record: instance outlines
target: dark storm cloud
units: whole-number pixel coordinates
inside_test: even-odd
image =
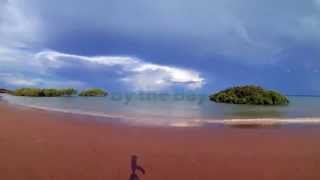
[[[83,66],[77,69],[73,66],[66,66],[48,74],[43,69],[34,59],[34,55],[45,49],[52,49],[59,52],[86,57],[119,55],[123,56],[138,57],[147,63],[161,64],[161,66],[189,68],[195,72],[199,72],[206,81],[209,89],[217,89],[236,84],[249,83],[255,83],[290,92],[315,92],[320,90],[319,66],[320,34],[320,0],[303,1],[299,0],[204,0],[163,0],[159,1],[141,0],[94,0],[90,1],[58,0],[53,1],[45,0],[16,0],[8,1],[0,0],[0,59],[2,66],[0,72],[9,72],[14,69],[35,79],[35,75],[28,72],[33,70],[53,79],[64,77],[71,80],[79,80],[86,83],[99,80],[99,76],[106,73],[113,77],[120,77],[113,74],[120,69],[105,69],[97,66],[93,78],[82,74],[89,71]],[[142,78],[136,75],[126,79],[129,82]],[[158,74],[162,81],[163,76]]]
[[[155,1],[143,0],[132,1],[122,0],[69,1],[59,0],[54,1],[32,0],[24,4],[25,9],[35,14],[43,19],[46,29],[52,36],[52,38],[68,38],[63,35],[70,32],[77,33],[77,31],[99,32],[101,34],[121,34],[129,38],[162,39],[165,41],[181,41],[189,43],[193,42],[196,51],[203,53],[212,54],[216,53],[232,57],[236,59],[245,59],[254,62],[266,62],[275,60],[274,56],[280,53],[285,49],[291,47],[291,41],[307,43],[314,43],[319,45],[319,39],[320,33],[315,30],[319,28],[318,18],[320,14],[318,1],[285,0],[279,1],[275,0],[265,1],[248,0],[244,1],[234,0],[202,0],[198,1],[170,0]]]

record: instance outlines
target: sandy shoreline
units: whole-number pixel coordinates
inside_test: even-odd
[[[284,118],[246,118],[220,119],[219,118],[215,119],[203,119],[191,118],[186,121],[178,118],[169,123],[160,121],[157,123],[154,121],[150,122],[146,121],[138,121],[142,119],[138,117],[125,116],[120,114],[105,114],[90,112],[77,111],[73,111],[65,109],[61,109],[51,108],[29,105],[21,105],[13,104],[4,100],[7,104],[17,107],[32,109],[37,110],[54,112],[59,113],[63,113],[69,115],[80,116],[84,116],[90,119],[101,119],[106,120],[106,119],[110,120],[114,119],[118,122],[121,122],[127,124],[142,126],[157,126],[168,127],[166,126],[175,127],[197,127],[209,125],[215,125],[238,126],[263,126],[261,127],[269,126],[292,125],[320,125],[320,117],[306,117]]]
[[[126,125],[112,121],[101,124],[92,117],[44,111],[13,106],[0,101],[0,178],[10,180],[41,180],[53,179],[62,180],[72,179],[83,180],[98,180],[102,179],[111,180],[129,179],[130,171],[130,157],[133,153],[139,156],[139,162],[143,165],[147,172],[145,176],[139,175],[142,180],[161,180],[168,179],[176,180],[180,179],[187,180],[238,179],[253,180],[260,179],[299,180],[303,179],[310,180],[320,180],[320,126],[311,126],[292,128],[272,128],[260,129],[246,128],[242,129],[226,127],[222,128],[212,127],[174,128],[142,127]]]

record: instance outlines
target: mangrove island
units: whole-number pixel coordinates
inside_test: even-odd
[[[275,91],[269,90],[267,90],[261,87],[252,85],[247,85],[245,86],[240,86],[229,88],[209,96],[210,100],[219,103],[241,104],[262,105],[285,105],[289,104],[289,101],[287,97]]]
[[[40,97],[52,97],[69,96],[76,95],[77,93],[77,91],[75,89],[71,88],[59,89],[47,88],[20,88],[10,92],[11,95],[20,96]]]
[[[82,91],[79,95],[80,96],[105,96],[107,95],[107,91],[106,93],[103,89],[96,88],[92,88],[94,89],[90,89]]]
[[[59,89],[47,88],[21,88],[11,91],[5,91],[12,95],[16,96],[20,96],[39,97],[53,97],[70,96],[77,95],[77,90],[76,90],[72,88]],[[91,88],[93,89],[89,89],[82,91],[80,94],[79,92],[79,96],[106,96],[108,93],[102,89],[96,88]]]

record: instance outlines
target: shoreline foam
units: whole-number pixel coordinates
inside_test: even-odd
[[[267,126],[290,125],[294,124],[303,125],[316,125],[320,124],[320,117],[308,117],[286,118],[245,118],[223,119],[215,119],[183,118],[177,118],[169,120],[163,121],[164,122],[154,120],[151,122],[146,119],[161,119],[161,117],[132,117],[124,115],[115,115],[103,113],[95,112],[85,112],[78,110],[67,110],[63,109],[55,108],[42,107],[33,105],[28,105],[13,103],[5,99],[2,99],[6,102],[13,105],[40,110],[55,112],[60,113],[65,113],[83,116],[90,116],[95,117],[116,119],[122,122],[137,125],[158,126],[181,127],[196,127],[203,126],[209,124],[214,124],[232,126]]]

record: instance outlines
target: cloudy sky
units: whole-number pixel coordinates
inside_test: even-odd
[[[91,87],[100,87],[112,91],[165,91],[188,90],[203,92],[215,91],[229,86],[245,84],[255,84],[282,91],[288,94],[320,94],[320,0],[154,0],[53,0],[0,0],[0,86],[9,88],[24,87],[73,87],[81,89]]]

